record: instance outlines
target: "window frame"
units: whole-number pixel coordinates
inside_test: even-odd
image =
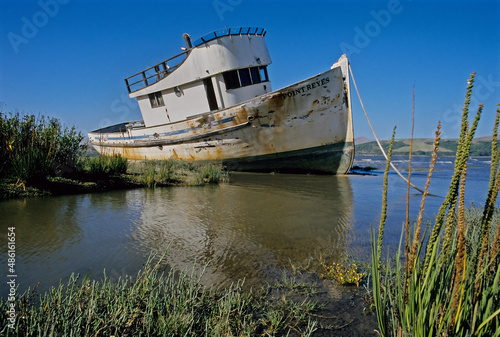
[[[252,80],[249,68],[240,68],[242,69],[238,69],[238,74],[240,82],[240,87],[244,87],[252,85]]]
[[[259,66],[258,69],[260,75],[261,81],[262,82],[268,82],[269,80],[267,69],[267,66]],[[263,80],[262,75],[264,75],[264,79]]]
[[[222,73],[225,85],[226,85],[226,90],[231,90],[240,88],[269,81],[267,70],[267,66],[256,66],[254,67],[242,68],[234,70],[230,70]]]
[[[156,92],[149,94],[148,95],[151,106],[151,108],[156,108],[165,106],[164,100],[160,90],[157,92]]]
[[[240,81],[239,79],[238,70],[231,70],[223,73],[223,76],[224,82],[226,86],[226,90],[236,89],[241,87]]]
[[[249,68],[252,84],[256,84],[261,83],[263,82],[261,76],[259,67],[251,67]]]

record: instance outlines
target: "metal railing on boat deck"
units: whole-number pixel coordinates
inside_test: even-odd
[[[193,42],[193,46],[198,46],[218,38],[226,36],[247,35],[259,35],[264,37],[267,33],[264,28],[252,27],[242,27],[238,28],[227,28],[222,30],[214,31],[203,36]]]
[[[189,49],[140,72],[126,78],[125,81],[129,94],[156,83],[173,71],[184,61],[191,49]],[[243,27],[239,28],[227,28],[222,30],[214,31],[201,37],[193,42],[193,47],[196,47],[218,38],[226,36],[247,35],[258,35],[264,37],[267,33],[263,28],[249,27]]]
[[[189,49],[179,54],[174,56],[151,67],[145,70],[135,74],[125,79],[125,82],[127,86],[128,92],[131,93],[151,85],[166,77],[169,73],[176,69],[184,60],[189,52]]]

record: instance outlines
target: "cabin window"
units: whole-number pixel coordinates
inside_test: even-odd
[[[264,66],[260,66],[259,69],[261,81],[264,82],[269,81],[268,77],[267,68]]]
[[[266,66],[258,66],[260,67],[243,68],[243,69],[228,71],[223,73],[223,76],[227,91],[228,89],[234,89],[246,86],[263,82],[269,81]]]
[[[154,92],[156,93],[148,94],[152,109],[153,108],[159,107],[165,105],[162,97],[161,92]]]
[[[250,69],[251,77],[253,85],[254,84],[260,83],[262,82],[260,72],[259,74],[259,69],[257,67],[253,67],[251,68]]]
[[[240,83],[242,87],[247,86],[252,84],[250,76],[250,73],[248,68],[244,68],[246,69],[239,69],[238,72],[240,79]]]
[[[223,76],[226,87],[227,90],[232,89],[239,88],[240,86],[239,78],[238,76],[238,72],[235,70],[231,71],[230,71],[223,73]]]

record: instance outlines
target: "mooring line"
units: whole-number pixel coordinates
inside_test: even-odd
[[[363,111],[369,126],[376,141],[380,149],[386,160],[388,160],[387,154],[385,152],[380,142],[375,133],[365,109],[361,98],[356,84],[352,70],[350,64],[348,66],[355,89]],[[397,174],[411,186],[418,191],[424,195],[425,191],[417,187],[407,180],[393,164],[394,163],[390,162],[391,167],[395,170]],[[434,196],[433,194],[427,193],[427,195]]]

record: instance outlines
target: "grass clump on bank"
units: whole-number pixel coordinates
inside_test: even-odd
[[[82,143],[83,135],[76,131],[75,127],[69,128],[63,127],[58,119],[41,116],[13,114],[0,113],[0,173],[2,178],[13,179],[19,184],[25,186],[33,186],[42,181],[49,175],[62,176],[75,169],[86,148]]]
[[[8,303],[0,301],[2,336],[9,336],[166,336],[248,336],[287,335],[292,331],[304,336],[310,336],[315,329],[315,323],[309,319],[309,312],[315,308],[315,304],[309,301],[295,302],[283,296],[278,300],[271,300],[264,289],[260,291],[244,290],[241,282],[223,290],[203,288],[200,284],[200,277],[194,271],[176,272],[163,272],[160,265],[161,259],[156,264],[151,257],[136,278],[120,279],[114,282],[107,278],[100,282],[85,278],[81,280],[73,275],[66,285],[51,288],[48,292],[37,298],[35,293],[28,291],[16,300],[16,322],[14,328],[9,328],[7,319]]]
[[[172,159],[165,160],[147,160],[139,163],[135,163],[135,167],[131,172],[138,176],[135,180],[144,186],[149,188],[153,188],[163,186],[181,185],[192,186],[199,186],[207,184],[217,184],[227,180],[228,175],[221,163],[211,163],[197,164],[190,162],[184,162]]]
[[[145,161],[144,166],[142,170],[142,182],[145,186],[149,188],[153,188],[158,185],[163,186],[176,183],[180,181],[179,173],[177,171],[179,167],[179,163],[171,159],[166,160],[162,161],[157,160]]]
[[[494,217],[497,197],[500,185],[500,151],[497,146],[497,135],[500,116],[500,107],[497,111],[491,146],[491,170],[489,188],[483,209],[467,209],[464,204],[467,163],[473,138],[483,108],[481,104],[471,126],[467,121],[474,77],[473,73],[469,82],[462,118],[461,132],[456,155],[454,172],[448,193],[433,224],[423,229],[422,217],[429,184],[436,159],[440,138],[440,125],[437,130],[431,164],[418,218],[412,231],[407,218],[398,252],[392,265],[390,257],[384,266],[381,260],[381,248],[386,217],[387,199],[387,176],[392,149],[390,145],[384,180],[383,203],[378,238],[372,232],[372,268],[373,296],[380,336],[500,336],[500,221]]]
[[[81,172],[94,177],[100,178],[115,175],[126,174],[128,167],[128,160],[120,155],[118,154],[114,154],[110,156],[105,156],[87,157],[83,158],[81,162]]]
[[[201,166],[199,170],[196,174],[193,180],[192,185],[202,185],[206,183],[217,183],[225,181],[227,177],[227,172],[224,171],[222,164],[218,163],[208,163]]]

